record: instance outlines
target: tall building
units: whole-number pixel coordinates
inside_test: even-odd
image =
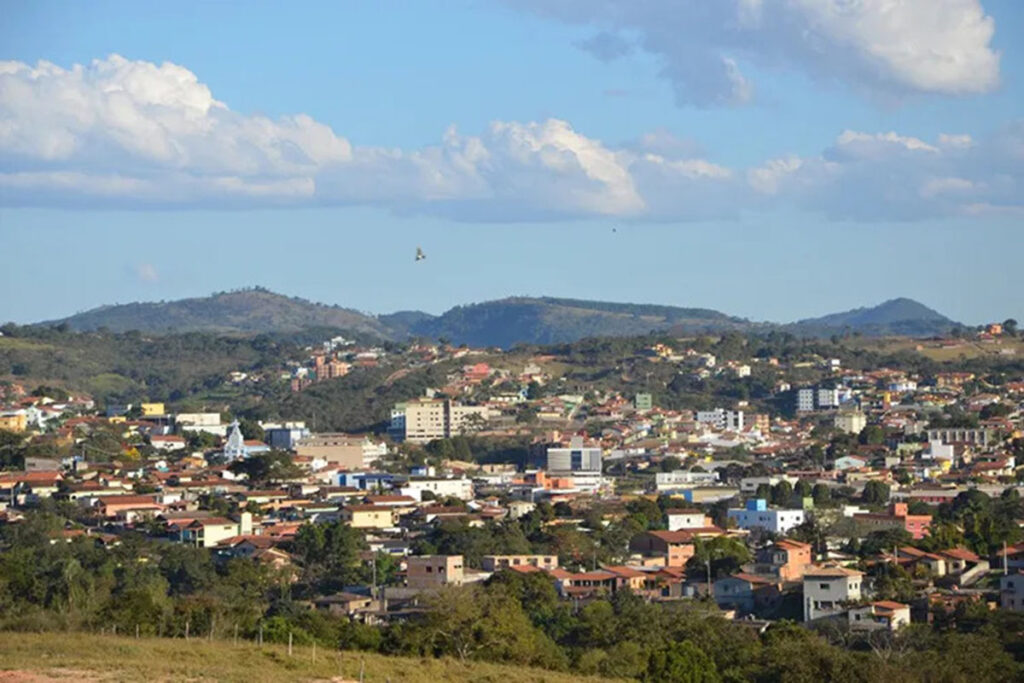
[[[573,437],[568,448],[559,447],[547,449],[547,471],[552,472],[593,472],[600,473],[602,469],[602,448],[585,446],[582,437]]]
[[[802,388],[797,391],[797,412],[809,412],[814,410],[815,406],[815,392],[813,388]]]
[[[711,411],[699,411],[695,414],[697,423],[709,424],[719,430],[734,431],[743,431],[745,424],[745,417],[743,411],[736,411],[719,408]]]
[[[653,405],[653,399],[651,393],[637,393],[634,402],[634,406],[637,411],[648,411],[652,409]]]
[[[854,434],[858,434],[867,426],[867,419],[865,413],[858,411],[842,411],[837,413],[834,418],[834,424],[835,428],[847,433]]]
[[[392,411],[389,431],[395,440],[406,440],[413,443],[425,443],[437,439],[448,438],[468,432],[477,422],[485,422],[490,416],[490,409],[482,406],[467,406],[456,404],[448,399],[421,399],[396,405]]]

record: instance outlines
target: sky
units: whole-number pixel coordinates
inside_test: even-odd
[[[476,0],[166,3],[8,1],[0,28],[0,321],[34,322],[107,304],[175,299],[254,285],[373,313],[416,309],[439,313],[451,306],[515,295],[541,295],[707,307],[756,320],[791,321],[908,296],[968,324],[1024,316],[1024,8],[1019,0]],[[428,258],[414,262],[417,245]]]

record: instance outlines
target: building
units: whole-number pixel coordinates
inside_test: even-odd
[[[226,437],[228,426],[221,423],[221,417],[219,413],[180,413],[175,416],[175,424],[177,429],[182,432],[190,432],[201,431],[209,433],[219,437]]]
[[[380,505],[365,504],[361,505],[347,505],[340,510],[340,519],[349,524],[352,528],[365,529],[384,529],[394,527],[396,511],[393,507]]]
[[[572,437],[569,448],[557,447],[547,447],[547,471],[563,473],[572,472],[593,472],[600,473],[602,469],[602,461],[603,453],[600,447],[586,447],[582,437]]]
[[[911,618],[909,605],[892,601],[877,601],[861,607],[851,608],[848,613],[849,627],[854,630],[886,630],[894,632],[905,626],[910,624]]]
[[[1002,576],[1000,580],[1000,608],[1016,611],[1024,611],[1024,572],[1019,571]]]
[[[696,414],[696,422],[703,424],[707,424],[721,431],[743,431],[745,424],[744,412],[740,411],[736,411],[719,408],[711,411],[698,411]]]
[[[264,439],[273,449],[288,450],[292,450],[298,442],[310,436],[310,432],[303,422],[287,422],[282,424],[264,425]]]
[[[373,462],[387,456],[387,447],[383,442],[375,443],[367,437],[360,437],[339,433],[323,433],[309,436],[298,441],[294,447],[296,454],[322,460],[333,466],[351,471],[372,467]]]
[[[660,472],[656,473],[655,478],[656,488],[659,491],[697,484],[698,485],[712,485],[718,482],[719,478],[717,471],[705,472],[699,472],[687,470],[676,470],[671,472]]]
[[[559,566],[557,555],[487,555],[482,557],[481,566],[483,571],[494,572],[503,569],[528,566],[546,570],[555,569]]]
[[[791,582],[801,580],[807,568],[813,564],[813,549],[809,544],[787,539],[782,539],[759,551],[755,562],[751,568],[753,572],[759,575],[776,577],[780,582]]]
[[[407,558],[406,583],[409,588],[425,589],[438,588],[448,585],[461,586],[464,580],[463,555],[432,555],[430,556],[412,556]]]
[[[665,513],[667,521],[667,527],[669,531],[677,531],[683,529],[701,529],[713,526],[711,520],[702,511],[693,509],[668,509]]]
[[[164,403],[155,402],[151,403],[142,403],[140,406],[142,417],[160,417],[165,416],[166,412]]]
[[[472,480],[464,477],[458,478],[413,478],[401,485],[399,491],[402,495],[411,497],[417,500],[423,500],[423,492],[430,492],[434,498],[441,498],[454,497],[464,501],[472,500],[474,496],[474,486]]]
[[[803,577],[803,585],[804,621],[813,621],[817,619],[839,615],[845,612],[849,603],[860,600],[863,573],[856,570],[834,566],[811,567],[806,570]]]
[[[640,411],[650,411],[653,407],[653,396],[649,393],[638,393],[635,395],[634,404],[635,410]]]
[[[922,539],[926,535],[932,519],[930,515],[909,515],[907,503],[893,503],[890,507],[888,513],[857,513],[853,515],[853,519],[863,526],[868,534],[873,531],[892,529],[902,529],[911,534],[914,539]]]
[[[208,517],[194,520],[179,531],[180,542],[199,547],[209,548],[213,547],[225,540],[235,536],[252,534],[252,514],[247,512],[241,513],[237,522],[223,517]]]
[[[419,400],[398,404],[392,410],[389,432],[397,440],[405,440],[415,443],[426,443],[435,439],[450,438],[470,431],[486,422],[491,416],[490,409],[485,406],[467,406],[456,404],[448,399],[419,399]]]
[[[742,615],[746,615],[773,608],[780,602],[782,591],[778,582],[769,577],[750,574],[741,572],[716,580],[713,585],[714,598],[717,605],[724,609],[732,609]]]
[[[992,440],[992,430],[981,428],[937,428],[933,429],[928,429],[927,432],[929,442],[936,441],[946,444],[962,443],[983,446],[988,446]]]
[[[815,410],[815,392],[813,388],[802,388],[797,391],[796,399],[797,411],[800,412],[809,412]]]
[[[25,432],[28,426],[28,420],[26,411],[22,410],[0,413],[0,429],[13,432]]]
[[[759,527],[776,534],[785,533],[791,529],[803,523],[805,519],[804,511],[800,509],[789,510],[785,509],[768,509],[765,499],[752,499],[747,501],[746,507],[741,509],[733,508],[727,511],[728,518],[734,520],[739,528],[748,530]]]
[[[859,434],[867,425],[867,419],[865,413],[858,411],[842,411],[835,414],[833,421],[835,428],[847,433],[854,434]]]

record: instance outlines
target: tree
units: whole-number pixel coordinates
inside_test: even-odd
[[[264,429],[257,421],[246,418],[244,418],[239,421],[239,429],[244,439],[249,440],[264,441],[265,437]]]
[[[862,493],[862,499],[865,503],[870,505],[887,504],[889,500],[891,490],[889,486],[881,481],[873,480],[867,482]]]
[[[771,488],[771,492],[770,501],[772,505],[784,507],[790,504],[793,494],[793,487],[787,480],[783,480]]]
[[[813,486],[812,495],[815,507],[824,507],[831,504],[831,490],[826,484],[818,483]]]
[[[651,652],[643,680],[663,683],[718,683],[721,679],[713,660],[692,642],[688,640]]]
[[[879,445],[884,443],[885,439],[885,431],[880,425],[868,425],[863,428],[858,437],[859,443],[871,445]]]
[[[1002,324],[1004,332],[1010,335],[1016,335],[1018,328],[1018,322],[1013,318],[1007,318]]]
[[[295,478],[302,475],[302,470],[294,463],[290,454],[282,451],[272,451],[247,457],[233,462],[227,468],[236,475],[245,475],[251,483],[261,484],[270,481],[281,481]]]
[[[659,468],[663,472],[672,472],[679,469],[681,466],[682,462],[679,457],[672,455],[668,455],[661,460]]]

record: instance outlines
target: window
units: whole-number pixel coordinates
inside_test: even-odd
[[[826,583],[820,583],[818,587],[822,590],[829,590],[830,588],[830,584]]]
[[[433,572],[433,568],[430,566],[426,566],[426,573],[431,573]]]

